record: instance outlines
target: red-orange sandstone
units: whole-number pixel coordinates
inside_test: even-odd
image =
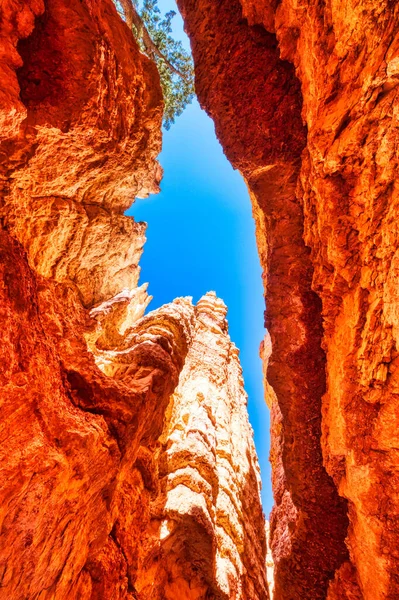
[[[275,563],[275,600],[307,599],[394,600],[399,597],[399,539],[398,378],[398,198],[396,176],[398,159],[399,5],[391,1],[230,0],[221,2],[180,0],[196,63],[196,85],[200,101],[215,121],[216,131],[229,159],[245,176],[252,198],[260,257],[264,271],[267,325],[273,348],[263,347],[268,381],[267,390],[272,412],[272,459],[275,503],[271,521],[271,540]]]
[[[143,55],[110,0],[3,0],[0,9],[0,301],[1,323],[0,600],[62,600],[267,600],[265,526],[259,499],[260,482],[237,351],[228,337],[224,304],[210,292],[195,306],[184,297],[146,315],[147,286],[137,287],[146,226],[123,215],[135,198],[156,191],[162,174],[156,159],[161,147],[162,96],[156,66]],[[395,600],[399,599],[398,346],[398,197],[396,179],[398,157],[399,7],[393,0],[299,0],[179,0],[193,49],[198,97],[212,118],[227,156],[246,178],[252,201],[265,286],[267,335],[262,345],[266,396],[272,412],[272,460],[275,503],[270,524],[275,600]]]
[[[1,315],[0,422],[0,600],[155,600],[253,598],[268,600],[265,565],[266,550],[258,468],[237,352],[228,337],[224,304],[210,293],[195,308],[189,299],[178,299],[144,316],[149,299],[145,286],[137,287],[145,226],[122,214],[135,198],[158,190],[161,171],[156,159],[161,147],[162,96],[156,66],[141,53],[130,31],[120,19],[111,0],[4,0],[0,8],[0,215],[0,311]],[[208,353],[198,352],[205,344]]]

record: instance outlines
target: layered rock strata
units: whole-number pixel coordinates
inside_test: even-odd
[[[265,353],[272,417],[272,457],[275,504],[270,524],[275,567],[275,599],[351,599],[378,600],[399,598],[397,541],[399,506],[397,427],[398,416],[397,335],[397,192],[395,178],[397,166],[397,92],[399,55],[398,4],[390,1],[319,2],[284,0],[237,0],[220,2],[179,0],[195,58],[197,91],[200,101],[215,121],[216,132],[230,161],[246,178],[252,199],[260,257],[264,269],[266,324],[271,336],[273,354]]]
[[[264,522],[259,496],[260,488],[260,474],[247,413],[247,402],[237,350],[228,337],[225,305],[212,292],[200,299],[195,309],[195,323],[192,342],[175,392],[168,407],[166,425],[162,435],[158,461],[160,493],[151,506],[151,535],[147,541],[137,588],[147,600],[160,598],[177,599],[206,598],[232,600],[268,600],[265,566],[266,542],[263,532]]]
[[[39,274],[61,281],[71,281],[77,285],[84,305],[90,306],[108,299],[125,288],[131,289],[137,286],[139,273],[138,264],[144,242],[145,225],[123,215],[136,196],[144,196],[157,190],[161,171],[156,159],[161,147],[162,94],[155,65],[141,54],[132,36],[120,19],[111,0],[94,3],[73,0],[67,4],[59,0],[38,1],[18,2],[6,0],[2,10],[2,65],[5,75],[2,81],[2,128],[0,132],[0,190],[3,198],[0,213],[4,227],[24,246],[31,264]]]
[[[4,231],[1,235],[2,301],[2,428],[1,542],[0,547],[1,581],[0,598],[92,599],[99,598],[132,598],[128,566],[123,544],[114,532],[115,523],[129,515],[129,496],[124,490],[129,484],[129,474],[137,461],[141,445],[155,443],[162,430],[164,415],[171,393],[176,385],[190,338],[190,320],[181,308],[177,332],[176,309],[167,307],[148,320],[146,333],[139,331],[129,347],[129,368],[115,378],[107,377],[96,367],[92,354],[88,352],[82,333],[87,317],[75,290],[37,277],[29,267],[21,246]]]
[[[145,226],[122,214],[135,198],[157,190],[161,173],[156,159],[161,143],[162,98],[156,66],[141,54],[128,28],[121,22],[111,0],[48,0],[4,1],[0,9],[0,175],[2,228],[0,232],[1,390],[0,599],[117,600],[241,597],[241,590],[256,590],[257,597],[267,599],[264,536],[256,537],[255,528],[263,531],[258,472],[237,354],[228,337],[224,305],[211,294],[194,307],[189,299],[180,299],[144,316],[149,299],[145,286],[137,287]],[[197,386],[208,421],[195,413]],[[174,436],[184,430],[183,448],[179,448]],[[178,490],[184,492],[185,502],[180,502]],[[178,484],[179,468],[186,472]]]

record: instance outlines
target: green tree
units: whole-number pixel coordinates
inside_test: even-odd
[[[144,0],[139,8],[138,0],[114,0],[118,11],[132,30],[133,34],[138,41],[141,49],[144,53],[156,62],[160,76],[164,99],[164,125],[167,130],[174,122],[176,117],[182,113],[187,104],[191,102],[195,94],[194,89],[194,70],[191,54],[185,51],[181,42],[173,39],[171,22],[176,13],[172,10],[162,16],[156,0]]]

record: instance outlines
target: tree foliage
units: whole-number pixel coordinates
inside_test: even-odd
[[[114,0],[118,10],[132,31],[139,43],[141,50],[156,63],[160,76],[164,99],[164,125],[167,130],[174,122],[176,117],[182,113],[187,104],[191,102],[194,96],[194,72],[191,54],[186,51],[180,41],[174,39],[172,35],[172,20],[176,13],[172,10],[162,16],[156,0],[145,0],[139,5],[138,0]]]

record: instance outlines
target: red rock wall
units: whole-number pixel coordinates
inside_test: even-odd
[[[253,204],[259,251],[264,271],[267,325],[274,350],[265,354],[272,412],[272,458],[275,504],[270,524],[275,566],[275,599],[351,598],[390,599],[399,598],[397,552],[398,495],[396,426],[399,412],[396,392],[397,320],[397,195],[394,175],[397,165],[398,6],[396,2],[328,2],[252,0],[213,3],[206,1],[180,0],[196,63],[196,83],[200,102],[214,119],[216,131],[229,159],[247,180]]]
[[[58,0],[48,0],[45,11],[21,31],[12,24],[27,20],[25,3],[12,2],[2,20],[9,19],[10,38],[13,42],[14,68],[1,83],[4,95],[15,89],[15,95],[1,111],[5,125],[0,134],[0,187],[3,199],[1,214],[4,225],[25,247],[31,264],[40,274],[61,281],[73,281],[78,287],[85,305],[90,306],[114,295],[123,289],[136,287],[138,279],[138,263],[144,241],[144,225],[123,216],[123,212],[136,198],[157,190],[161,172],[156,158],[161,146],[162,97],[155,66],[140,53],[130,33],[117,14],[111,1],[97,3],[73,1],[66,4]]]
[[[124,516],[126,510],[120,489],[125,483],[124,472],[133,468],[140,444],[154,442],[161,432],[164,414],[170,395],[176,385],[189,334],[183,316],[179,320],[180,334],[177,338],[180,347],[170,346],[169,338],[176,333],[175,318],[170,314],[157,315],[147,326],[148,335],[157,328],[157,321],[163,316],[162,336],[158,335],[159,342],[150,348],[145,335],[137,335],[129,353],[129,372],[118,378],[110,379],[98,369],[84,342],[83,334],[87,318],[74,290],[61,284],[54,284],[36,276],[29,267],[22,247],[6,233],[2,231],[1,246],[2,286],[2,411],[1,428],[3,435],[1,467],[2,471],[2,497],[0,561],[2,565],[0,598],[72,598],[130,598],[127,565],[123,545],[113,531],[116,522]],[[99,567],[104,553],[113,564],[105,573]],[[108,594],[102,591],[105,585],[110,588]]]
[[[280,59],[276,38],[261,27],[250,28],[242,16],[242,9],[238,2],[209,3],[202,5],[187,1],[182,4],[189,35],[192,37],[199,98],[215,120],[216,130],[228,157],[246,178],[253,201],[267,294],[266,324],[272,339],[273,351],[268,370],[268,378],[277,395],[278,405],[273,411],[273,426],[276,438],[273,456],[273,484],[276,504],[271,521],[273,548],[276,562],[275,593],[276,598],[324,598],[331,575],[346,558],[345,538],[347,523],[345,504],[340,498],[322,463],[321,442],[321,398],[325,390],[325,356],[321,346],[322,326],[320,301],[311,288],[313,270],[309,252],[303,241],[303,211],[295,193],[300,166],[299,158],[306,143],[306,131],[301,122],[301,92],[292,65]]]
[[[23,2],[5,0],[0,8],[0,191],[1,195],[0,268],[1,359],[0,378],[0,599],[85,600],[195,599],[240,597],[241,589],[253,590],[266,600],[264,536],[256,537],[253,528],[265,529],[259,494],[260,483],[237,355],[229,339],[223,311],[219,328],[188,299],[179,299],[143,317],[148,301],[146,286],[137,287],[145,226],[122,214],[135,198],[157,190],[161,171],[156,159],[161,147],[162,97],[156,67],[140,52],[130,32],[119,18],[111,0],[55,0]],[[171,395],[179,384],[196,389],[195,371],[202,373],[202,385],[210,388],[213,375],[209,358],[197,359],[187,375],[186,356],[196,354],[200,325],[207,317],[206,344],[221,347],[215,367],[221,375],[218,392],[224,401],[224,413],[208,416],[214,433],[209,452],[216,457],[215,434],[227,437],[226,459],[215,460],[207,471],[214,489],[224,480],[225,497],[215,496],[207,524],[190,505],[179,504],[179,498],[169,498],[164,515],[165,482],[177,474],[165,458],[170,444]],[[226,460],[232,481],[233,529],[226,537],[221,532],[229,501],[220,463]],[[182,392],[172,426],[184,430],[192,396]],[[183,452],[180,462],[200,472],[200,436],[195,457]],[[206,479],[197,496],[201,504],[209,503]],[[175,533],[166,537],[162,528],[166,519]],[[187,491],[196,486],[195,477],[184,481]],[[220,560],[228,567],[228,576],[217,571]],[[221,302],[211,295],[211,308]]]
[[[2,410],[1,571],[0,598],[131,598],[129,572],[122,544],[112,532],[116,521],[124,511],[119,492],[123,470],[134,465],[140,444],[158,439],[169,397],[177,383],[189,338],[182,319],[180,331],[166,315],[163,334],[177,337],[174,346],[160,338],[150,349],[146,339],[139,336],[131,343],[129,376],[110,379],[98,369],[83,337],[93,333],[94,326],[80,301],[89,306],[137,284],[139,256],[144,239],[144,226],[123,216],[123,210],[139,191],[156,186],[156,156],[160,149],[161,93],[155,67],[139,53],[138,48],[110,2],[63,2],[50,0],[44,3],[4,2],[1,8],[1,35],[2,53],[0,158],[2,235]],[[104,554],[113,566],[105,572],[100,569]],[[116,183],[120,183],[120,191],[115,198]]]

